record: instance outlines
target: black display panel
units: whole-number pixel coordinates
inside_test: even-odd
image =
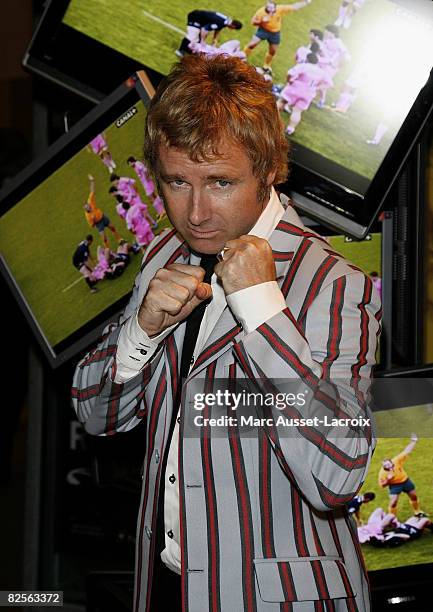
[[[0,239],[0,267],[42,348],[53,366],[59,365],[95,340],[106,323],[115,316],[126,302],[141,262],[141,255],[146,241],[141,239],[133,220],[120,210],[116,193],[112,193],[114,172],[133,186],[135,198],[147,207],[152,223],[152,234],[160,232],[165,221],[158,221],[158,204],[127,158],[141,158],[144,118],[153,89],[143,71],[132,77],[78,123],[63,137],[50,147],[44,156],[15,178],[1,194]],[[82,252],[88,249],[91,258]]]

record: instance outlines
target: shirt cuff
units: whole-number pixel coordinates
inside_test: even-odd
[[[251,286],[233,293],[226,297],[229,306],[236,318],[241,324],[245,332],[249,333],[254,330],[266,321],[286,308],[286,301],[276,281],[270,281]]]
[[[175,326],[171,326],[162,332],[157,336],[150,338],[144,330],[139,325],[136,312],[124,325],[119,335],[116,356],[116,373],[114,383],[125,383],[139,373],[143,368],[151,359],[157,350],[159,345]]]

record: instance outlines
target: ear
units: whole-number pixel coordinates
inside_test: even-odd
[[[267,186],[271,186],[274,182],[276,176],[277,170],[278,169],[275,169],[268,173],[266,181]]]

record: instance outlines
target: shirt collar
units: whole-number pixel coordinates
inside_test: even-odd
[[[274,188],[272,186],[270,197],[268,203],[262,212],[256,223],[248,233],[249,235],[253,235],[268,240],[284,213],[284,208]]]

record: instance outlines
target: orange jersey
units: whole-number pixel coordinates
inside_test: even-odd
[[[379,473],[379,486],[386,486],[395,484],[399,484],[405,482],[408,478],[407,474],[403,467],[403,462],[407,459],[408,455],[403,452],[391,459],[394,465],[393,470],[386,470],[382,467]]]
[[[96,207],[96,199],[93,190],[89,195],[87,202],[91,209],[91,211],[85,211],[85,216],[88,224],[92,227],[102,219],[103,215],[102,210]]]
[[[273,33],[280,32],[282,24],[282,18],[287,14],[296,10],[290,5],[280,5],[276,7],[276,12],[272,14],[267,13],[264,7],[257,11],[253,18],[253,23],[258,26],[267,31]]]

